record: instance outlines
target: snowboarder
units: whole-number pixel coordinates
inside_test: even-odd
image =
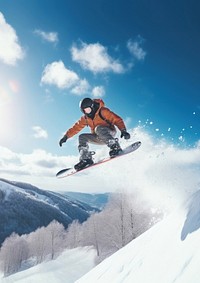
[[[117,132],[115,125],[121,132],[121,138],[130,139],[130,135],[127,131],[123,119],[106,107],[105,107],[102,99],[97,99],[85,98],[79,103],[80,108],[84,115],[70,128],[60,140],[59,143],[60,147],[64,143],[70,138],[75,135],[82,130],[85,126],[89,126],[91,129],[91,133],[84,133],[79,135],[79,142],[78,149],[80,154],[80,158],[79,162],[74,167],[77,171],[89,166],[93,164],[92,156],[94,152],[89,151],[89,147],[88,143],[99,144],[106,144],[110,149],[109,154],[112,158],[119,154],[122,150],[119,144],[118,140],[115,136]]]

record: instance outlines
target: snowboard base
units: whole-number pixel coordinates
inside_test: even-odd
[[[57,178],[62,178],[70,176],[76,174],[80,173],[88,169],[101,164],[112,160],[123,156],[132,152],[136,150],[141,146],[141,142],[139,141],[137,141],[123,149],[122,150],[117,156],[113,157],[108,157],[101,160],[81,170],[78,170],[78,171],[73,168],[72,167],[63,169],[59,171],[56,175]]]

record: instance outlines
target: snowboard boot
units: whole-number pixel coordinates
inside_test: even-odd
[[[117,138],[115,139],[109,140],[108,147],[109,145],[110,149],[109,153],[110,157],[114,157],[117,156],[121,151],[122,153],[122,150],[120,146]]]
[[[78,171],[90,166],[94,164],[93,160],[91,159],[82,159],[84,160],[80,160],[80,162],[75,165],[74,168],[77,172]]]
[[[83,147],[85,146],[79,146],[80,158],[79,164],[78,162],[74,167],[74,169],[78,171],[83,169],[94,164],[92,157],[95,153],[94,151],[88,151],[89,147],[87,146]]]

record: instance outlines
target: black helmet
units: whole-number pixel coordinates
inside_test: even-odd
[[[94,101],[92,99],[88,98],[85,98],[81,101],[80,102],[79,106],[82,112],[84,113],[84,109],[88,107],[90,107],[93,111]]]
[[[85,98],[81,101],[80,102],[79,106],[82,112],[88,117],[92,119],[94,118],[96,113],[99,108],[100,104],[96,101],[89,98]],[[88,114],[84,112],[84,109],[89,107],[91,108],[91,112],[89,113]]]

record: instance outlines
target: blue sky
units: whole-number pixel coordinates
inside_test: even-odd
[[[199,14],[200,4],[196,1],[124,1],[119,1],[43,0],[15,0],[0,0],[0,131],[0,145],[18,154],[30,154],[35,150],[39,149],[58,156],[77,154],[76,143],[77,137],[69,140],[63,148],[58,147],[58,142],[64,133],[81,115],[78,105],[80,100],[85,97],[100,97],[105,101],[107,106],[124,118],[129,130],[139,125],[144,126],[146,130],[159,139],[164,138],[173,143],[193,148],[200,138],[199,122],[200,118],[200,38],[199,34],[200,22]]]

